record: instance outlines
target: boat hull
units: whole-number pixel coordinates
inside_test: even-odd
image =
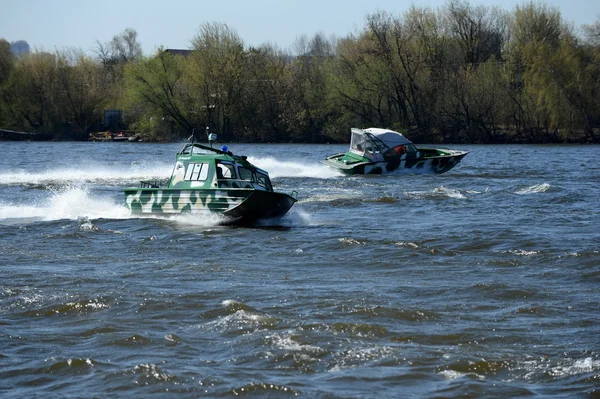
[[[347,175],[356,175],[383,174],[401,170],[405,170],[416,174],[425,173],[439,174],[447,172],[458,164],[468,153],[468,151],[448,150],[443,150],[448,154],[438,155],[438,150],[423,148],[418,148],[422,155],[418,157],[389,157],[381,161],[372,161],[366,158],[361,157],[357,158],[354,154],[342,153],[331,155],[321,162],[338,170]]]
[[[226,217],[225,223],[249,223],[260,219],[281,217],[286,214],[297,200],[288,194],[276,192],[248,189],[204,189],[200,190],[161,188],[132,188],[123,190],[125,195],[125,202],[132,214],[143,215],[170,215],[186,213],[197,214],[220,214]]]

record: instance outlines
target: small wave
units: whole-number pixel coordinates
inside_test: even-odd
[[[441,187],[434,189],[434,194],[440,195],[442,196],[446,196],[450,198],[464,199],[468,197],[462,194],[459,190],[449,188],[442,186]]]
[[[180,379],[179,378],[164,371],[158,366],[154,364],[141,364],[133,367],[132,373],[139,377],[136,381],[136,384],[150,385],[150,384],[170,382],[178,384]]]
[[[90,221],[88,217],[84,217],[82,218],[78,218],[78,222],[80,230],[83,231],[99,231],[100,229]]]
[[[473,190],[465,190],[465,193],[470,194],[485,194],[489,193],[489,187],[486,187],[485,190],[481,191]]]
[[[420,245],[414,242],[410,242],[401,241],[393,244],[399,247],[405,247],[411,249],[419,250],[420,252],[432,254],[442,254],[446,255],[451,256],[457,255],[459,253],[452,251],[447,251],[439,248],[424,246],[426,245]]]
[[[300,332],[296,335],[291,329],[290,331],[281,333],[275,333],[264,338],[264,344],[270,348],[264,352],[264,358],[269,359],[269,363],[278,369],[293,370],[311,374],[315,372],[314,366],[317,366],[321,360],[328,356],[331,352],[318,346],[298,341],[307,338]]]
[[[410,198],[420,199],[435,198],[445,198],[464,199],[468,198],[460,190],[449,188],[442,186],[436,188],[431,191],[413,191],[405,192],[405,195]]]
[[[235,300],[225,300],[221,302],[221,307],[214,308],[207,311],[202,314],[202,318],[208,319],[221,318],[221,317],[234,315],[236,312],[241,311],[250,312],[248,313],[258,312],[252,307],[242,303]]]
[[[50,372],[55,372],[59,370],[62,370],[66,368],[77,369],[87,369],[94,366],[94,361],[91,359],[67,359],[55,363],[50,366],[49,369]]]
[[[43,317],[64,315],[71,316],[75,315],[79,316],[88,314],[106,309],[111,306],[103,300],[95,299],[87,299],[74,302],[70,302],[62,304],[54,305],[40,309],[32,310],[25,312],[23,315]]]
[[[168,334],[164,336],[164,337],[167,342],[172,345],[180,344],[183,340],[182,338],[174,334]]]
[[[358,206],[364,200],[360,198],[339,198],[341,199],[336,199],[331,201],[330,206],[333,207],[348,208],[352,208]]]
[[[224,308],[229,312],[232,314],[240,310],[249,311],[253,311],[254,309],[253,308],[238,301],[234,300],[223,300],[221,304],[223,308]]]
[[[438,375],[440,375],[446,379],[447,380],[453,380],[464,377],[468,375],[468,373],[464,373],[453,370],[444,370],[438,373]]]
[[[152,343],[153,342],[151,339],[147,338],[142,335],[138,334],[135,334],[131,336],[120,340],[115,342],[116,345],[121,346],[135,346],[148,345]]]
[[[345,190],[347,191],[336,193],[330,193],[313,195],[302,199],[302,203],[311,203],[330,202],[334,205],[343,204],[355,205],[361,201],[362,194],[358,191],[354,190]]]
[[[595,360],[591,357],[586,357],[586,358],[574,360],[570,360],[573,362],[568,364],[554,367],[550,369],[549,374],[556,377],[560,377],[581,374],[588,373],[592,373],[600,370],[600,360]]]
[[[290,387],[283,385],[279,385],[260,382],[262,383],[252,383],[236,388],[232,389],[231,393],[236,396],[259,396],[266,395],[268,398],[275,394],[275,397],[279,397],[281,395],[287,395],[296,396],[300,395],[300,392]]]
[[[49,366],[47,370],[48,372],[53,374],[56,373],[66,371],[87,372],[90,368],[94,367],[96,362],[91,359],[87,358],[69,358],[69,359],[58,361]]]
[[[587,375],[592,375],[597,374],[600,369],[600,360],[589,356],[577,359],[569,358],[559,360],[557,365],[556,361],[544,357],[538,358],[530,358],[516,365],[514,369],[517,374],[524,373],[523,378],[527,380],[536,380],[542,376],[549,376],[556,379],[574,376]]]
[[[400,246],[412,248],[417,249],[419,248],[419,245],[415,244],[417,243],[409,242],[398,242],[394,245]]]
[[[271,329],[276,325],[277,319],[267,315],[259,314],[244,310],[236,310],[231,314],[224,316],[217,316],[217,319],[204,324],[199,325],[195,328],[208,331],[215,331],[223,333],[228,332],[233,332],[237,334],[243,334],[255,331],[258,329]],[[208,312],[214,316],[216,312]],[[232,305],[234,309],[239,304]],[[206,312],[203,316],[210,316]],[[231,312],[231,310],[227,310],[227,312]]]
[[[46,298],[45,296],[38,292],[36,288],[27,287],[21,288],[2,287],[0,291],[0,297],[4,297],[4,299],[10,299],[11,304],[8,306],[4,306],[0,307],[0,315],[12,309],[16,309],[29,308],[33,305],[42,303]]]
[[[365,363],[374,363],[391,357],[395,353],[393,348],[385,346],[380,347],[354,348],[335,354],[332,363],[329,368],[329,372],[337,372],[346,369],[358,367],[365,365]]]
[[[538,193],[542,193],[548,191],[551,187],[549,184],[545,183],[541,184],[538,184],[524,188],[520,189],[515,192],[515,194],[521,195],[525,195]]]
[[[400,321],[415,321],[436,320],[440,318],[436,313],[426,310],[409,310],[394,308],[379,306],[367,308],[359,308],[351,312],[354,314],[363,315],[370,317],[383,317]]]
[[[371,324],[360,324],[338,323],[334,323],[329,326],[329,329],[336,334],[352,335],[358,337],[382,337],[388,334],[388,330],[382,326]]]
[[[491,374],[495,374],[505,370],[511,370],[511,365],[508,361],[502,360],[488,360],[482,359],[480,360],[471,360],[461,361],[457,363],[447,365],[444,370],[464,375],[469,374],[480,376],[480,378],[484,378],[484,376]]]
[[[357,246],[366,245],[366,243],[365,241],[361,241],[351,238],[342,238],[338,239],[338,241],[345,246]]]
[[[492,252],[496,253],[507,254],[511,254],[519,256],[532,256],[540,253],[538,252],[540,251],[530,251],[519,249],[515,249],[513,250],[493,251]]]
[[[268,343],[279,349],[282,349],[288,351],[301,351],[316,352],[320,352],[323,350],[316,346],[305,344],[300,343],[293,339],[290,335],[286,335],[282,336],[278,333],[265,337]]]
[[[368,201],[368,202],[381,203],[387,204],[391,204],[399,202],[400,201],[396,198],[389,196],[381,196],[383,197],[379,197],[373,200]]]
[[[222,319],[218,322],[216,324],[223,327],[240,326],[261,326],[259,327],[273,326],[275,319],[267,315],[258,314],[252,313],[247,312],[243,310],[239,310],[233,314]]]

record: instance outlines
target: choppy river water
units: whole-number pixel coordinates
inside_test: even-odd
[[[317,161],[330,154],[347,149],[345,145],[271,145],[229,144],[229,148],[269,171],[277,191],[298,191],[299,201],[279,222],[251,227],[218,227],[216,219],[191,217],[155,218],[129,216],[120,187],[137,185],[138,180],[169,177],[180,144],[0,142],[0,397],[5,398],[122,398],[271,397],[369,398],[476,397],[600,398],[600,146],[449,146],[472,151],[456,168],[443,175],[401,175],[343,177]]]

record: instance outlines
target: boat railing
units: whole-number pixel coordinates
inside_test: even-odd
[[[160,188],[164,186],[165,186],[165,181],[161,180],[148,180],[146,181],[140,181],[140,187],[143,188]]]

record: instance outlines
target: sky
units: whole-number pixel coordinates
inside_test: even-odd
[[[447,6],[449,0],[309,0],[93,0],[0,0],[0,37],[10,42],[26,40],[32,50],[49,51],[69,49],[73,48],[92,53],[98,42],[105,44],[128,28],[134,29],[145,55],[152,55],[158,47],[177,49],[189,49],[193,38],[203,23],[224,23],[237,32],[246,46],[258,46],[265,43],[273,44],[284,50],[292,50],[297,39],[303,35],[309,38],[320,32],[327,37],[335,36],[342,37],[361,31],[365,24],[366,16],[381,10],[400,16],[413,4],[435,8]],[[573,23],[575,27],[596,22],[600,17],[600,0],[545,0],[546,5],[558,8],[564,20]],[[468,0],[470,6],[497,6],[512,12],[517,5],[523,5],[525,0]]]

